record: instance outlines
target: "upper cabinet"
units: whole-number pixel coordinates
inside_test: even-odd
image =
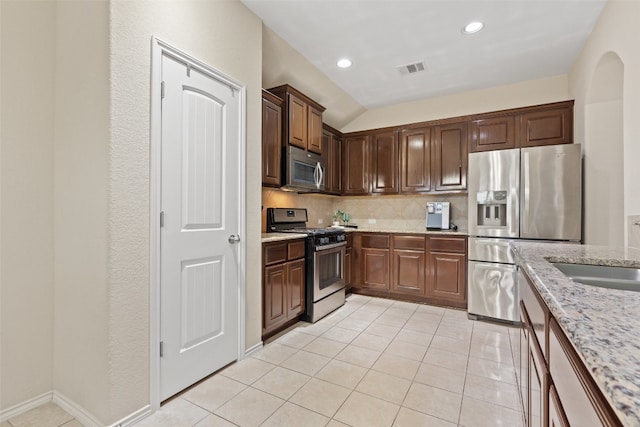
[[[491,113],[474,116],[470,122],[469,135],[469,151],[473,152],[537,146],[573,143],[573,101],[555,103]]]
[[[322,155],[322,113],[326,109],[319,104],[289,85],[284,85],[269,89],[269,91],[284,100],[283,113],[285,120],[283,127],[283,141],[287,144],[293,145],[298,147]]]
[[[339,132],[325,124],[322,134],[322,150],[326,168],[325,175],[325,184],[326,192],[333,194],[340,194],[342,190],[342,138]]]
[[[263,186],[271,186],[280,187],[281,183],[281,157],[282,153],[281,146],[282,135],[281,131],[282,127],[282,99],[264,90],[262,92],[262,180]]]
[[[432,146],[433,188],[436,191],[447,191],[466,190],[467,166],[467,122],[459,122],[434,127]]]
[[[429,192],[431,189],[431,127],[421,127],[423,128],[405,129],[400,132],[400,192],[405,193],[414,193]]]
[[[384,132],[374,133],[371,138],[371,144],[370,148],[371,154],[371,192],[384,194],[393,193],[398,193],[399,189],[398,177],[399,159],[398,131]]]
[[[343,194],[348,195],[359,195],[368,194],[370,191],[369,177],[370,173],[369,169],[370,137],[368,134],[361,135],[345,136],[343,141],[342,172]]]
[[[515,148],[516,146],[515,118],[511,116],[498,117],[474,120],[470,122],[469,136],[470,142],[470,151],[473,152]]]
[[[520,147],[528,147],[546,145],[565,144],[573,142],[573,103],[572,101],[556,108],[542,109],[538,111],[533,111],[525,113],[520,116]]]

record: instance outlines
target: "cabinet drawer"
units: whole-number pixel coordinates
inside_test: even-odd
[[[390,236],[386,234],[364,234],[362,237],[362,248],[371,248],[388,249],[390,246]]]
[[[394,249],[400,249],[424,251],[425,247],[425,236],[413,236],[393,235],[393,245]]]
[[[292,260],[305,257],[305,244],[304,240],[300,240],[288,243],[288,260]]]
[[[533,333],[532,339],[536,339],[545,357],[549,354],[546,343],[546,331],[548,320],[548,311],[546,307],[539,299],[537,292],[529,281],[527,277],[520,268],[518,276],[518,284],[521,294],[521,299],[526,309],[529,319],[531,329]]]
[[[549,368],[561,406],[569,424],[573,426],[616,426],[621,425],[595,384],[570,343],[556,321],[552,319],[549,330]]]
[[[429,237],[430,247],[430,251],[449,252],[466,253],[466,239],[457,237]]]
[[[288,246],[286,242],[277,243],[267,244],[263,246],[263,261],[264,265],[270,265],[276,263],[281,263],[287,261],[287,246]]]

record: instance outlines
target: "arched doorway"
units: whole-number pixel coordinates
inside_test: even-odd
[[[587,96],[585,108],[584,213],[584,243],[612,246],[625,246],[624,175],[623,112],[623,85],[624,65],[618,55],[609,51],[600,60],[596,68]]]

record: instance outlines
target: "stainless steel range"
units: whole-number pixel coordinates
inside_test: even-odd
[[[344,258],[345,258],[346,238],[344,230],[329,228],[306,228],[308,218],[306,209],[292,208],[267,208],[267,232],[286,232],[306,234],[306,255],[305,259],[306,279],[305,291],[306,311],[302,318],[307,321],[315,322],[341,306],[345,303]]]

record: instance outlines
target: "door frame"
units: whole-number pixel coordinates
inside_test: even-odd
[[[161,109],[162,57],[168,55],[203,73],[223,82],[238,92],[240,97],[239,162],[237,166],[240,195],[238,199],[239,225],[239,233],[242,238],[236,246],[238,250],[238,361],[244,357],[245,336],[246,278],[246,181],[245,177],[246,151],[246,85],[222,73],[208,65],[152,36],[151,41],[150,132],[150,298],[150,333],[149,337],[150,375],[150,399],[151,411],[155,412],[160,406],[160,359],[159,355],[160,339],[160,224],[161,200],[161,171],[162,113]]]

